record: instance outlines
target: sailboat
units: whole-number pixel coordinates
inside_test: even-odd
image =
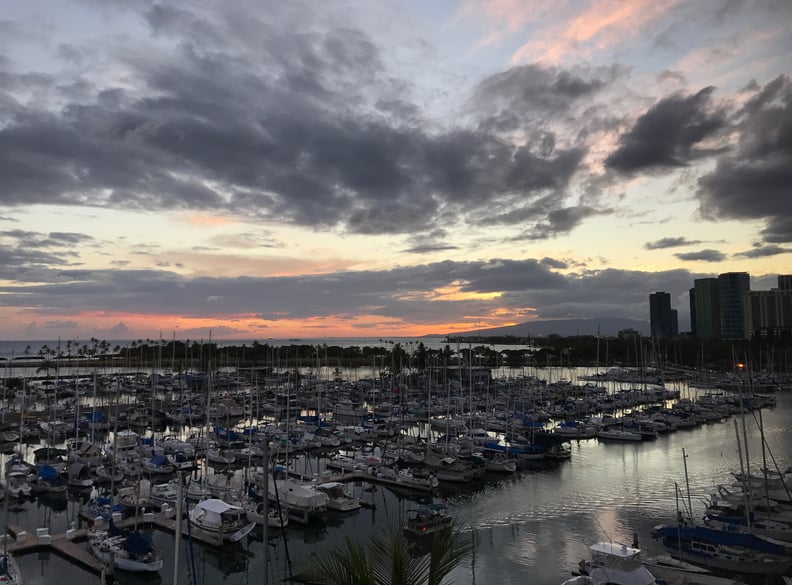
[[[3,549],[0,555],[0,582],[9,585],[23,585],[23,580],[22,573],[16,560],[13,556],[7,549],[7,541],[8,537],[7,530],[8,506],[8,497],[3,497],[3,532],[2,536],[3,544]]]
[[[786,543],[760,536],[751,532],[740,532],[730,529],[724,530],[696,523],[692,518],[692,504],[688,490],[688,512],[689,516],[686,520],[679,512],[677,524],[668,524],[655,526],[651,533],[653,537],[659,540],[670,555],[674,558],[710,569],[737,574],[768,575],[784,575],[792,566],[792,556]],[[687,472],[686,455],[683,448],[683,458],[687,482]],[[740,444],[738,439],[738,452]]]
[[[114,567],[118,569],[133,572],[158,572],[163,566],[163,557],[153,546],[150,540],[140,532],[123,533],[110,518],[108,530],[92,530],[88,536],[91,549],[94,555],[105,564],[113,563]]]

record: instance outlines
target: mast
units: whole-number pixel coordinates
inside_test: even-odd
[[[734,423],[736,436],[738,453],[740,465],[740,472],[742,480],[742,486],[744,501],[747,526],[750,532],[751,524],[750,504],[749,491],[749,486],[746,482],[746,471],[743,462],[743,456],[740,441],[738,425],[735,418]]]
[[[690,492],[688,471],[686,462],[687,456],[684,448],[682,449],[683,455],[683,461],[685,476],[686,487],[688,502],[688,511],[689,517],[692,522],[693,519],[693,513],[691,497]]]

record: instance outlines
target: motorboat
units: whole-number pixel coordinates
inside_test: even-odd
[[[255,523],[248,520],[245,508],[240,505],[235,505],[220,499],[210,498],[199,502],[189,511],[188,518],[192,529],[199,531],[206,539],[218,546],[228,542],[238,542],[255,528]]]
[[[5,485],[6,492],[9,496],[20,499],[29,497],[32,492],[32,487],[28,479],[28,474],[22,471],[11,471],[7,473]]]
[[[176,485],[172,482],[167,482],[165,483],[153,484],[150,488],[148,499],[151,504],[160,508],[165,504],[175,508],[178,497],[178,491]]]
[[[736,585],[735,581],[716,576],[709,571],[664,555],[644,559],[639,548],[619,543],[605,542],[598,542],[589,547],[591,558],[580,562],[572,578],[564,581],[562,585],[659,585],[669,583],[677,583],[687,585]]]
[[[270,499],[280,503],[281,507],[288,511],[289,516],[298,522],[307,523],[316,517],[321,517],[326,513],[329,497],[326,493],[317,490],[313,484],[305,483],[290,477],[285,477],[285,472],[280,472],[276,480],[271,474],[267,474],[267,492]]]
[[[112,563],[116,569],[132,572],[158,572],[163,566],[163,559],[161,553],[154,548],[150,540],[143,534],[139,532],[124,533],[116,526],[111,517],[107,530],[94,530],[89,533],[88,537],[92,553],[104,563],[108,564]]]
[[[423,468],[423,474],[420,468],[412,468],[406,467],[400,469],[394,466],[384,466],[377,469],[376,476],[381,479],[387,480],[403,486],[406,488],[427,491],[431,491],[439,487],[439,482],[436,474]]]
[[[643,437],[640,433],[616,428],[603,428],[598,431],[596,435],[598,440],[628,442],[643,441]]]
[[[640,549],[623,544],[607,542],[598,542],[589,547],[591,556],[590,560],[582,560],[572,578],[564,581],[562,585],[604,585],[608,584],[631,585],[661,585],[654,576],[643,564],[640,559]]]
[[[404,525],[404,531],[408,534],[418,536],[430,534],[450,527],[453,523],[453,517],[449,514],[445,505],[438,503],[434,503],[414,509],[408,511],[407,519]]]
[[[326,505],[328,509],[345,512],[356,510],[362,507],[360,499],[349,494],[346,489],[344,484],[340,482],[327,482],[316,485],[316,490],[327,495],[329,498]]]

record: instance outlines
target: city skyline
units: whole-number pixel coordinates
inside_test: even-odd
[[[696,281],[729,272],[748,272],[752,291],[773,288],[778,275],[792,273],[792,147],[792,41],[787,31],[792,3],[774,0],[748,2],[490,1],[282,3],[200,0],[186,4],[79,1],[0,2],[0,339],[129,339],[165,337],[232,339],[413,336],[478,330],[538,320],[623,317],[649,321],[649,294],[665,290],[679,314],[679,332],[690,331],[688,291]]]

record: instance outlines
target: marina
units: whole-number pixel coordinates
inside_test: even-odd
[[[782,470],[792,464],[787,423],[792,407],[788,390],[759,396],[745,391],[719,392],[674,380],[663,385],[585,381],[589,368],[556,368],[510,379],[494,378],[478,389],[449,383],[423,391],[404,378],[401,391],[386,398],[373,381],[311,380],[296,387],[275,376],[263,386],[231,370],[214,374],[224,390],[209,394],[205,385],[183,385],[174,375],[108,374],[81,378],[81,386],[61,381],[67,400],[48,400],[46,408],[20,413],[32,393],[9,399],[4,433],[19,433],[5,444],[4,467],[48,457],[51,464],[81,456],[86,468],[127,466],[116,484],[90,475],[91,486],[70,485],[62,494],[42,491],[8,501],[8,551],[14,554],[29,582],[51,585],[63,574],[98,583],[109,575],[119,583],[172,582],[174,536],[181,532],[181,583],[212,583],[232,576],[248,583],[263,570],[274,583],[294,572],[302,561],[352,535],[365,539],[378,524],[408,522],[416,536],[443,526],[453,517],[470,537],[474,554],[452,574],[456,583],[503,582],[562,583],[594,541],[635,542],[654,556],[664,551],[651,534],[655,524],[674,521],[678,514],[678,486],[685,482],[682,449],[690,469],[688,481],[696,506],[722,486],[731,486],[740,467],[733,425],[745,412],[745,443],[755,459],[762,451],[756,419],[761,412],[767,447]],[[263,566],[263,531],[259,522],[223,543],[190,528],[186,519],[178,532],[173,506],[147,500],[148,493],[174,493],[175,467],[162,473],[151,461],[166,462],[189,447],[194,450],[182,475],[188,507],[193,493],[244,507],[246,488],[269,494],[270,506],[283,516],[268,532],[269,563]],[[86,547],[89,531],[105,521],[90,508],[99,494],[120,493],[125,508],[113,515],[120,528],[141,530],[162,557],[162,570],[147,575],[109,568]],[[283,478],[266,485],[261,446],[263,439]],[[284,499],[292,481],[317,508],[300,509],[301,501]],[[95,445],[116,457],[93,459],[86,445]],[[69,431],[50,431],[53,411]],[[211,460],[203,454],[215,448],[228,460]],[[351,498],[330,510],[327,497]],[[192,421],[176,419],[188,404]],[[333,403],[342,404],[334,418]]]

